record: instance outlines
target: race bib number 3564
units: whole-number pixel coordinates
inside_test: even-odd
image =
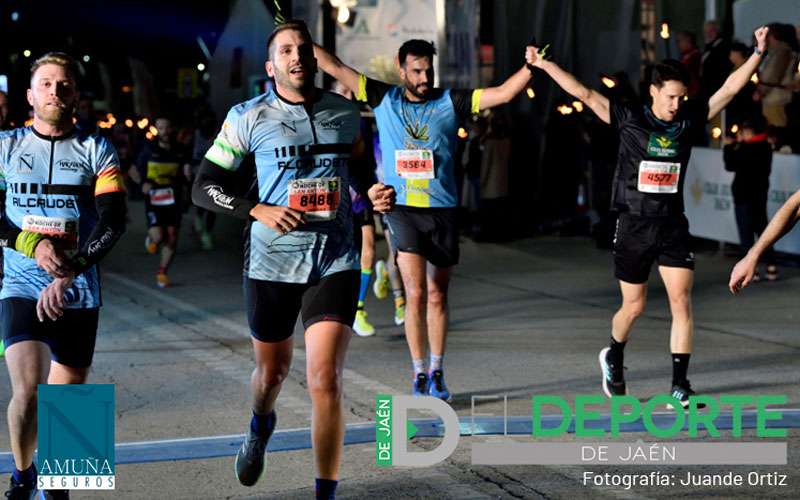
[[[433,151],[429,149],[420,149],[416,150],[395,150],[395,167],[397,175],[404,179],[435,179]]]
[[[306,219],[310,221],[322,221],[335,219],[341,195],[341,181],[339,177],[327,177],[312,179],[297,179],[289,182],[288,189],[289,207],[305,213]]]
[[[680,163],[649,161],[642,161],[639,166],[638,185],[638,191],[645,193],[649,193],[668,194],[677,193],[678,189],[681,168]]]

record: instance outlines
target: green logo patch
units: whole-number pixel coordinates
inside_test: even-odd
[[[676,141],[667,136],[655,134],[650,134],[650,136],[647,148],[647,153],[649,156],[662,157],[674,157],[678,155],[678,145]]]

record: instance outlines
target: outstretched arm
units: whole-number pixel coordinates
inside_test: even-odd
[[[762,26],[755,31],[754,35],[756,39],[756,49],[746,62],[728,76],[724,84],[709,98],[708,105],[709,110],[708,119],[712,118],[718,114],[748,82],[757,69],[762,57],[763,53],[766,49],[766,39],[769,29]]]
[[[318,65],[320,69],[349,88],[354,94],[358,94],[359,84],[359,73],[354,69],[346,65],[336,56],[317,44],[314,44],[314,50]]]
[[[510,102],[514,97],[526,87],[531,77],[531,73],[525,65],[506,80],[500,85],[483,89],[480,95],[479,105],[481,110],[487,109]]]
[[[526,50],[526,59],[527,63],[543,70],[565,91],[580,100],[585,104],[603,121],[609,125],[611,122],[610,117],[609,100],[597,91],[587,88],[571,74],[559,67],[556,63],[546,60],[538,55],[538,47],[528,46]]]
[[[729,287],[731,292],[735,294],[751,282],[759,259],[764,252],[785,234],[791,230],[800,218],[800,191],[796,191],[778,211],[768,225],[758,240],[748,252],[746,256],[736,264],[730,276]]]

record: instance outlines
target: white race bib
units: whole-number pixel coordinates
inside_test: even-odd
[[[398,176],[405,179],[435,179],[434,164],[434,158],[432,150],[428,149],[417,149],[413,150],[395,150],[395,168]]]
[[[78,219],[62,217],[52,217],[33,215],[26,215],[23,217],[22,230],[32,232],[44,235],[51,239],[59,249],[63,250],[67,256],[72,257],[78,252]]]
[[[638,191],[645,193],[671,194],[677,193],[681,168],[680,163],[676,163],[655,161],[641,161],[639,166],[638,181]]]
[[[149,193],[151,205],[156,206],[167,206],[174,205],[176,201],[173,189],[170,186],[165,188],[156,188],[152,189]]]
[[[304,213],[307,221],[325,221],[335,219],[341,195],[341,181],[339,177],[323,177],[325,178],[301,179],[289,180],[288,191],[289,207]]]

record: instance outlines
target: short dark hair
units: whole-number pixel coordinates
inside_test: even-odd
[[[693,32],[685,31],[681,31],[677,33],[677,36],[683,37],[689,40],[689,41],[693,47],[697,47],[697,41],[696,36]]]
[[[313,42],[313,39],[305,22],[301,20],[290,19],[276,26],[270,34],[267,40],[267,45],[268,59],[272,60],[272,48],[273,42],[278,33],[287,30],[292,30],[300,32],[308,41]]]
[[[399,65],[405,65],[407,55],[411,54],[418,57],[428,57],[433,62],[433,57],[436,53],[436,49],[433,42],[417,39],[412,39],[403,43],[399,49],[398,53]]]
[[[737,52],[741,54],[746,57],[750,55],[752,51],[748,46],[743,43],[739,42],[732,43],[730,48],[730,52]]]
[[[749,129],[756,133],[761,133],[766,131],[767,125],[766,119],[762,115],[754,115],[747,119],[742,122],[741,129]]]
[[[78,66],[75,60],[67,54],[62,52],[48,52],[35,60],[31,66],[31,81],[36,71],[42,66],[50,64],[61,66],[75,81],[77,85],[79,75]]]
[[[650,83],[660,89],[668,81],[679,81],[688,87],[690,79],[687,69],[680,61],[673,59],[665,59],[652,68]]]

